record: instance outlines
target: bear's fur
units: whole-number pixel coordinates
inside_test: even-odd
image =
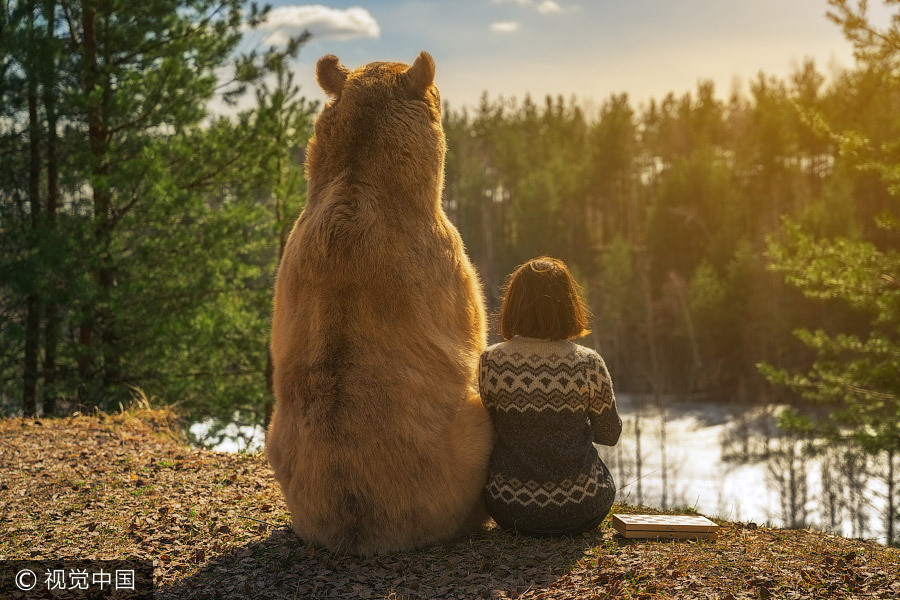
[[[423,51],[411,67],[400,63],[373,63],[350,72],[331,54],[318,60],[316,78],[330,99],[317,119],[307,155],[308,203],[293,228],[277,275],[271,343],[276,404],[267,438],[267,455],[291,511],[293,528],[303,539],[335,550],[364,554],[410,549],[452,537],[484,514],[481,498],[493,436],[489,418],[473,386],[478,358],[485,346],[485,319],[481,287],[458,233],[444,213],[440,204],[445,150],[439,94],[433,83],[435,63]]]

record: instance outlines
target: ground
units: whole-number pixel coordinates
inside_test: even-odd
[[[364,558],[336,554],[306,544],[288,529],[289,515],[264,456],[219,453],[187,447],[171,411],[142,409],[114,415],[80,416],[58,419],[0,419],[0,559],[81,558],[146,558],[155,561],[156,599],[281,598],[567,598],[584,599],[719,598],[900,598],[900,551],[864,541],[846,539],[808,530],[784,530],[720,521],[719,540],[683,541],[628,540],[616,534],[608,519],[593,533],[576,538],[538,539],[511,535],[492,528],[458,541],[419,551]],[[615,505],[612,512],[658,512],[651,509]]]

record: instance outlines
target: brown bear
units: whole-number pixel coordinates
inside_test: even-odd
[[[292,515],[293,528],[303,539],[334,550],[365,554],[410,549],[453,537],[483,515],[482,494],[493,435],[489,418],[474,387],[476,366],[486,338],[482,289],[457,232],[441,206],[445,149],[439,92],[433,83],[435,68],[430,54],[422,52],[411,67],[401,63],[375,62],[350,72],[331,54],[318,60],[315,77],[330,98],[317,119],[307,155],[308,203],[293,227],[276,279],[271,344],[276,402],[266,444],[268,458]]]

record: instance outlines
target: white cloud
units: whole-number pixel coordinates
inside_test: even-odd
[[[346,40],[365,37],[376,38],[380,37],[380,27],[369,11],[361,7],[350,7],[346,9],[338,9],[320,5],[278,6],[271,10],[265,23],[261,24],[257,30],[268,33],[264,40],[265,44],[284,45],[290,36],[298,35],[307,29],[312,35],[314,40]]]
[[[558,3],[553,0],[543,0],[537,7],[537,9],[540,13],[545,14],[560,12],[562,9]]]
[[[510,33],[514,32],[518,30],[520,25],[518,22],[512,21],[505,21],[501,22],[496,22],[491,24],[490,29],[492,32],[499,33]]]
[[[565,9],[555,0],[544,0],[538,3],[533,0],[492,0],[491,4],[516,4],[522,6],[527,6],[532,7],[542,14],[547,14],[561,12]]]

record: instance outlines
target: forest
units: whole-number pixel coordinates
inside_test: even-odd
[[[828,75],[808,59],[785,80],[761,72],[741,89],[725,92],[699,77],[695,91],[634,105],[624,93],[611,95],[594,108],[577,98],[484,97],[477,107],[444,106],[447,149],[444,204],[482,278],[489,311],[497,311],[505,278],[519,263],[544,252],[567,261],[583,287],[594,317],[591,335],[581,341],[604,354],[618,391],[661,397],[699,397],[756,407],[792,407],[781,414],[780,425],[793,435],[838,442],[887,459],[892,487],[900,429],[900,2],[888,0],[895,12],[889,29],[875,29],[858,3],[830,0],[822,8],[855,49],[856,65]],[[263,425],[272,409],[267,345],[273,280],[287,234],[305,202],[304,153],[318,106],[306,100],[292,78],[292,64],[309,35],[292,38],[286,47],[237,52],[243,30],[265,20],[266,8],[236,0],[154,0],[134,4],[87,0],[2,0],[0,14],[0,414],[49,415],[117,408],[142,397],[173,405],[190,421]],[[217,116],[207,108],[214,98],[232,104],[246,96],[253,106]]]

